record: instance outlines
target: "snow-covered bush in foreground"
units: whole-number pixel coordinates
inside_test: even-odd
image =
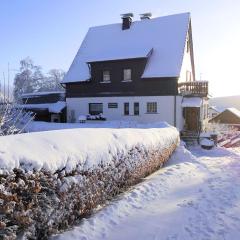
[[[33,113],[24,111],[23,109],[17,108],[14,104],[2,103],[0,106],[0,136],[15,134],[23,132],[26,126],[32,121],[34,117]]]
[[[75,129],[38,133],[24,134],[0,138],[0,167],[1,171],[0,180],[0,238],[13,239],[19,234],[28,239],[46,239],[50,235],[69,227],[81,217],[89,213],[100,204],[104,203],[134,184],[138,183],[142,178],[157,170],[169,157],[175,149],[179,142],[179,136],[177,130],[171,127],[164,128],[140,129]]]

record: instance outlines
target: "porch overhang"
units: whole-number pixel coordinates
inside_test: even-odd
[[[202,98],[196,97],[184,97],[181,105],[183,105],[181,106],[185,108],[188,107],[193,107],[200,108],[202,104],[202,100],[203,102]]]

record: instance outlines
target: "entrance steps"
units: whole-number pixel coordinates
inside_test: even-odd
[[[197,132],[187,131],[182,131],[181,134],[181,140],[185,142],[187,146],[188,145],[198,145],[199,143],[199,135],[201,135]]]

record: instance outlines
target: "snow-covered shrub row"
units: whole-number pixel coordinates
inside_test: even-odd
[[[58,131],[39,133],[23,134],[21,142],[19,136],[5,137],[5,147],[0,139],[1,166],[2,172],[0,176],[0,239],[15,239],[18,234],[28,239],[47,239],[49,235],[56,233],[67,228],[76,222],[76,220],[88,214],[99,205],[104,203],[129,187],[137,183],[144,177],[157,170],[169,157],[175,149],[179,142],[179,136],[176,129],[170,127],[159,129],[86,129],[63,130]],[[13,153],[4,155],[4,151],[8,150],[13,142],[15,143]],[[41,158],[34,145],[38,143]],[[66,133],[64,140],[60,137],[62,133]],[[65,145],[65,149],[59,150],[61,144]],[[9,166],[4,160],[4,156],[9,160]],[[82,141],[76,143],[79,134]],[[95,132],[95,138],[91,135]],[[36,150],[36,156],[32,151]]]
[[[27,126],[34,118],[34,114],[31,112],[27,112],[22,109],[16,107],[16,105],[7,103],[0,103],[0,136],[12,135],[13,134],[18,134],[24,131],[24,130]]]

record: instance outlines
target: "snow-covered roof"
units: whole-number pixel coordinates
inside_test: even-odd
[[[53,94],[65,94],[65,92],[63,91],[46,91],[44,92],[39,92],[25,93],[20,96],[25,98],[28,97],[41,96]]]
[[[226,108],[227,107],[213,106],[209,106],[209,108],[219,113],[223,112]]]
[[[66,102],[60,101],[59,101],[55,103],[33,104],[27,104],[19,105],[19,107],[26,109],[45,109],[52,113],[60,113],[66,106]]]
[[[240,118],[240,111],[238,109],[234,108],[229,108],[225,109],[231,112],[239,118]]]
[[[90,28],[68,72],[61,83],[78,82],[90,80],[90,74],[87,62],[104,60],[142,57],[148,53],[152,48],[153,50],[151,55],[149,58],[142,77],[144,78],[161,77],[179,77],[181,69],[185,44],[187,34],[189,25],[190,17],[190,13],[184,13],[161,17],[148,20],[134,21],[129,30],[122,30],[122,23],[94,27]]]
[[[183,98],[182,105],[182,107],[200,107],[202,103],[202,99],[198,97],[188,97],[190,98],[185,97],[187,98]]]

